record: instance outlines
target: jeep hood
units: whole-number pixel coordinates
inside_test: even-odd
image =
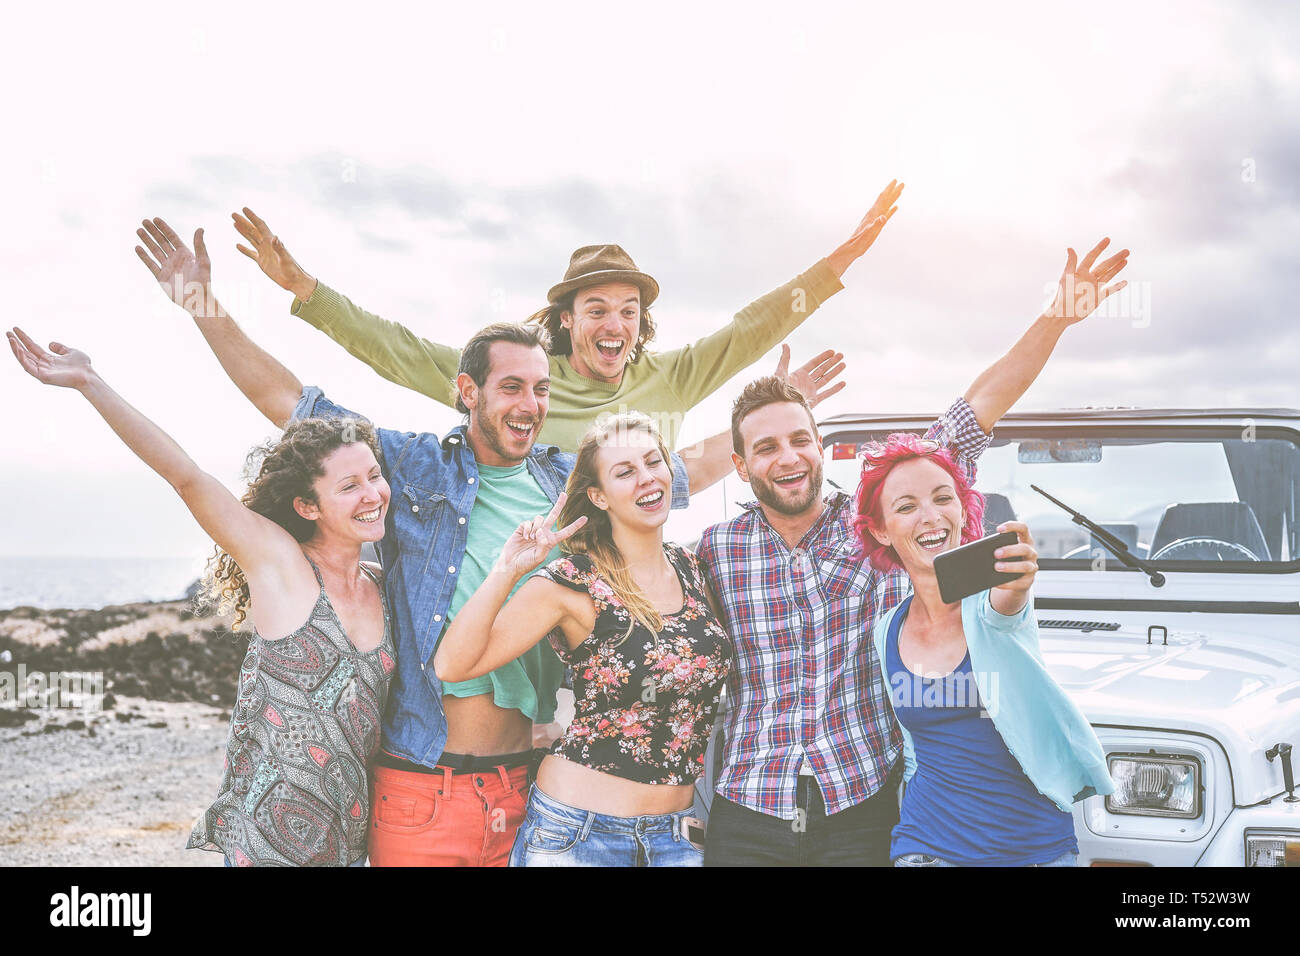
[[[1217,630],[1212,636],[1202,631],[1169,629],[1168,646],[1162,645],[1158,634],[1148,646],[1146,630],[1124,625],[1117,632],[1087,632],[1041,629],[1041,646],[1048,669],[1095,726],[1120,726],[1211,736],[1225,749],[1231,762],[1235,805],[1242,806],[1265,800],[1283,791],[1280,761],[1268,762],[1263,753],[1279,741],[1292,743],[1300,755],[1300,659],[1300,635],[1295,642]],[[1295,768],[1300,777],[1299,756]]]

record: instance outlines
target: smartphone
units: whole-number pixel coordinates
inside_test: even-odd
[[[696,817],[682,817],[680,823],[682,836],[690,843],[692,847],[702,852],[704,848],[705,830],[705,823]]]
[[[1022,574],[996,571],[994,566],[996,562],[993,554],[997,549],[1018,543],[1019,538],[1014,532],[1003,532],[986,537],[940,554],[934,559],[934,567],[940,590],[941,599],[946,603],[955,603],[968,596],[1016,579]]]

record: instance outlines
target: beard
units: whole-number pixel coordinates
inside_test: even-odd
[[[502,458],[513,461],[523,461],[531,450],[533,442],[529,442],[522,452],[516,450],[521,440],[512,434],[505,422],[505,414],[498,418],[490,417],[486,409],[486,401],[480,400],[473,409],[478,433],[490,450]],[[540,421],[535,420],[533,435],[534,440],[540,428]]]
[[[754,475],[750,474],[750,484],[755,496],[761,504],[784,516],[791,517],[804,513],[821,497],[823,482],[823,467],[818,461],[809,471],[807,490],[794,498],[782,490],[780,485],[761,479]]]

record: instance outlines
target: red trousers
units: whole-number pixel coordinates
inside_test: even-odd
[[[374,765],[372,769],[373,794],[369,850],[370,866],[506,866],[517,831],[524,820],[527,792],[527,767],[508,768],[499,766],[490,771],[456,773],[443,766],[431,773],[418,773]]]

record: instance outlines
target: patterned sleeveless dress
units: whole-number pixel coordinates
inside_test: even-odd
[[[224,770],[217,799],[196,821],[186,847],[221,851],[234,866],[347,866],[366,856],[369,814],[367,768],[379,745],[381,722],[395,656],[389,611],[381,582],[363,564],[362,568],[379,586],[385,621],[382,643],[371,652],[358,652],[348,639],[326,593],[318,568],[312,563],[321,591],[308,621],[291,635],[267,642],[254,630],[239,676],[238,697],[232,713]]]

